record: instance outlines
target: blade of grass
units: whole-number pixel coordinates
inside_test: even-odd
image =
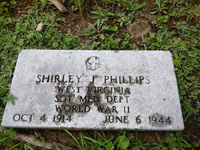
[[[82,148],[78,141],[77,140],[68,130],[64,129],[64,131],[68,133],[75,141],[80,149],[82,149]]]
[[[6,150],[10,150],[13,149],[22,143],[23,142],[21,142],[17,144]]]

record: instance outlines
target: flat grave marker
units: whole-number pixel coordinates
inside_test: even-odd
[[[63,128],[77,130],[120,130],[124,129],[133,130],[183,130],[184,126],[177,85],[171,53],[167,51],[119,51],[75,50],[22,50],[18,58],[11,86],[11,93],[17,98],[14,105],[8,102],[5,109],[1,126],[17,128],[47,128],[58,129]]]

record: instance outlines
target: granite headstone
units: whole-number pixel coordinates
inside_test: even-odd
[[[16,98],[14,106],[11,102],[7,102],[1,126],[17,128],[49,128],[58,129],[62,128],[78,130],[82,129],[101,130],[119,130],[123,129],[134,130],[183,130],[184,126],[177,85],[171,52],[165,51],[124,51],[70,50],[22,50],[18,58],[11,86],[11,92]]]

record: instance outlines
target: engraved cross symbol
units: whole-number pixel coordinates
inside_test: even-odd
[[[89,60],[89,64],[91,64],[91,69],[94,70],[96,69],[96,67],[98,64],[99,63],[97,57],[93,57]]]
[[[95,70],[99,68],[100,66],[100,59],[98,57],[94,56],[90,57],[89,57],[86,62],[87,69],[95,71],[93,70]]]

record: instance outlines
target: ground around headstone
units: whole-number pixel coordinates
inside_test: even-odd
[[[30,136],[34,135],[36,139],[41,140],[41,137],[44,138],[45,142],[54,142],[69,146],[70,147],[73,149],[75,148],[74,144],[75,142],[74,140],[69,134],[62,130],[58,130],[32,129],[25,130],[23,129],[18,129],[18,132],[25,135]],[[135,139],[137,137],[142,140],[143,143],[148,143],[152,144],[155,143],[159,143],[159,141],[157,137],[158,134],[160,138],[161,139],[165,139],[166,135],[166,133],[165,132],[153,131],[144,132],[134,131],[126,131],[126,136],[131,139]],[[196,133],[200,133],[200,129],[197,125],[195,121],[192,117],[190,117],[185,124],[185,128],[183,131],[184,134],[188,134],[190,138],[190,139],[188,142],[192,143],[194,141],[198,141],[200,138],[200,134],[196,134]],[[102,135],[102,131],[70,131],[71,134],[78,140],[82,139],[81,138],[81,134],[88,137],[88,135],[93,138],[95,138],[95,132],[96,132]],[[118,136],[122,134],[118,131],[103,131],[104,135],[106,135],[107,140],[108,139],[112,136],[118,137]]]

